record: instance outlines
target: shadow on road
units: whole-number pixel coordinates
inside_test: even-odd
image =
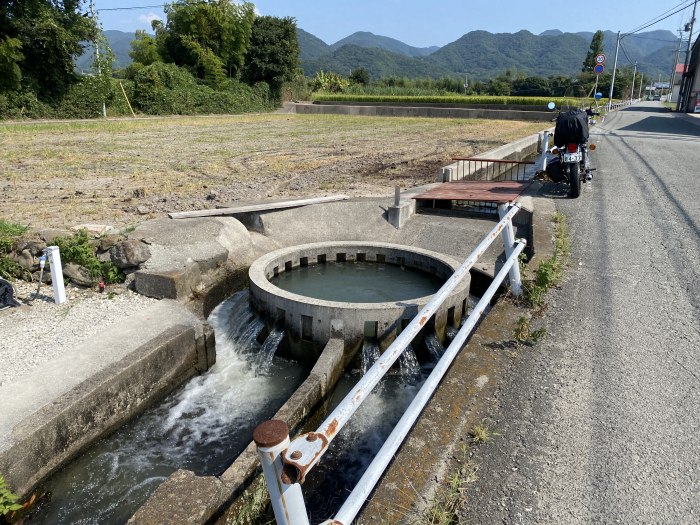
[[[628,112],[633,112],[654,113],[660,113],[668,115],[670,110],[662,106],[630,106],[619,111]]]
[[[552,182],[548,181],[544,182],[542,188],[538,191],[538,196],[544,197],[552,199],[569,199],[569,188],[568,184]]]
[[[695,137],[700,137],[700,127],[679,118],[675,118],[670,116],[650,116],[624,127],[618,128],[618,131],[627,131],[690,136]],[[643,110],[648,108],[639,108]]]

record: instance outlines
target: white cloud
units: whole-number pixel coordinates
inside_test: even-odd
[[[150,13],[146,15],[141,15],[138,17],[138,21],[143,24],[148,26],[150,29],[152,20],[161,20],[161,17],[154,13]]]

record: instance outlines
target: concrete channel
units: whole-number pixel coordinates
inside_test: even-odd
[[[0,413],[0,470],[19,494],[28,495],[37,484],[126,421],[137,416],[188,379],[207,370],[215,361],[215,344],[211,329],[204,320],[214,307],[233,292],[247,286],[247,270],[256,259],[275,250],[318,242],[385,242],[431,251],[461,261],[492,227],[492,219],[417,213],[411,197],[423,188],[403,191],[398,212],[391,197],[357,199],[284,210],[261,211],[230,217],[148,221],[129,235],[149,243],[153,259],[136,275],[135,290],[162,301],[56,361],[41,366],[22,383],[0,387],[3,409]],[[247,496],[261,491],[258,460],[252,442],[221,476],[197,476],[186,470],[172,474],[129,521],[137,524],[233,522]],[[307,378],[274,417],[287,421],[294,434],[311,428],[321,416],[317,412],[349,362],[342,329],[330,326],[330,337]],[[550,249],[549,219],[554,208],[547,199],[537,198],[537,183],[520,200],[524,209],[516,218],[517,235],[528,239],[532,254],[546,254]],[[484,154],[490,158],[523,158],[536,151],[538,136],[533,136]],[[470,387],[457,396],[461,401],[449,412],[455,416],[453,431],[465,424],[469,403],[474,403],[479,391]],[[491,247],[474,272],[492,276],[502,256],[502,247]],[[468,347],[460,358],[473,374],[488,375],[488,359],[476,367],[474,353]],[[513,322],[496,307],[483,324],[496,324],[512,333]],[[390,222],[391,217],[401,217],[400,228]],[[416,439],[430,449],[426,435]]]

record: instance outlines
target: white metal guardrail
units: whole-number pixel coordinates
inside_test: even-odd
[[[512,218],[520,210],[520,205],[500,204],[499,210],[500,221],[387,349],[316,431],[300,435],[290,442],[288,427],[284,421],[273,420],[262,423],[254,430],[254,436],[276,519],[278,525],[308,525],[309,521],[300,485],[329,447],[330,443],[444,301],[498,236],[502,235],[506,256],[506,261],[461,328],[382,447],[334,518],[325,522],[324,525],[349,525],[355,517],[432,395],[501,284],[509,274],[511,291],[516,295],[522,293],[518,257],[527,243],[523,239],[515,240]]]

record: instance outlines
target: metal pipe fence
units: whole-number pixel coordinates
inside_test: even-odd
[[[534,177],[534,161],[521,161],[498,159],[492,159],[469,157],[453,157],[452,160],[457,162],[456,179],[452,180],[484,180],[507,181],[527,181]]]
[[[264,422],[255,429],[254,437],[263,466],[263,471],[278,525],[307,525],[309,522],[300,485],[328,448],[334,438],[449,295],[468,274],[472,267],[499,236],[503,239],[507,259],[486,292],[473,310],[413,401],[335,517],[324,524],[348,524],[352,522],[428,401],[430,397],[505,278],[510,275],[511,290],[516,296],[521,293],[518,257],[527,243],[522,239],[514,240],[512,218],[520,210],[520,205],[500,204],[499,209],[500,221],[489,233],[358,382],[315,432],[303,434],[290,441],[286,423],[275,420]]]

